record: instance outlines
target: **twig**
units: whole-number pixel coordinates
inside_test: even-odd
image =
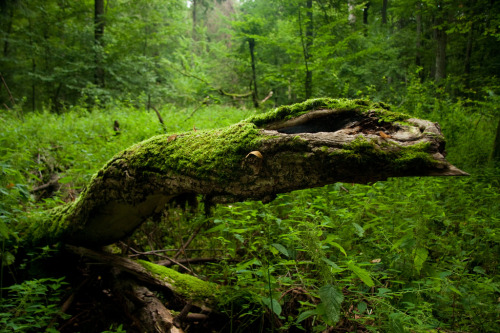
[[[185,250],[197,235],[205,224],[207,223],[205,222],[201,224],[200,224],[197,229],[193,232],[189,238],[177,252],[174,256],[173,258],[175,259],[179,258],[178,257],[181,253],[185,253]]]
[[[273,96],[273,91],[268,92],[270,93],[259,103],[261,104],[265,103],[267,100]]]
[[[155,112],[165,132],[167,132],[166,126],[165,126],[163,118],[162,118],[160,113],[157,108],[153,105],[150,105],[153,109]]]
[[[59,176],[55,175],[53,175],[48,183],[44,184],[43,184],[32,189],[31,192],[35,192],[43,190],[50,187],[58,184]]]
[[[158,256],[162,258],[164,258],[172,262],[189,272],[194,276],[197,277],[197,275],[190,269],[181,263],[176,260],[164,255],[156,254]],[[129,249],[133,252],[140,255],[144,255],[145,253],[138,251],[130,247]]]
[[[187,263],[191,264],[200,263],[217,262],[224,261],[235,261],[235,260],[228,258],[186,258],[182,259],[178,259],[177,262],[182,263]],[[164,260],[156,262],[156,264],[167,267],[174,265],[175,263],[169,260]]]
[[[142,252],[139,254],[132,254],[128,256],[130,257],[136,257],[142,255],[156,255],[159,253],[178,251],[180,250],[178,249],[160,249],[162,250],[146,251]],[[225,251],[224,249],[186,249],[183,251],[206,251],[210,252]],[[125,247],[126,245],[128,249],[130,247],[126,244],[122,242],[121,242]]]
[[[15,102],[11,92],[2,74],[0,72],[0,77],[9,95],[10,99],[12,103],[12,105],[15,105]]]
[[[183,322],[187,316],[189,312],[192,307],[192,304],[188,302],[183,308],[179,314],[175,317],[173,321],[175,326],[177,327],[181,327],[181,322]]]
[[[190,77],[200,81],[206,84],[210,89],[218,92],[219,94],[235,98],[244,98],[248,97],[252,95],[252,92],[249,92],[241,94],[236,94],[227,92],[220,88],[213,87],[208,81],[195,75],[188,73],[185,72],[175,67],[174,65],[170,64],[170,67],[181,74],[187,77]]]

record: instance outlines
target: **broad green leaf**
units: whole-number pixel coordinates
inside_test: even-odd
[[[7,226],[3,221],[0,221],[0,234],[3,238],[4,239],[8,239],[10,235],[11,232]]]
[[[73,182],[73,177],[69,176],[65,176],[67,177],[64,177],[58,180],[59,183],[63,184],[70,183],[72,180]]]
[[[329,235],[324,242],[327,244],[328,244],[335,247],[341,251],[346,257],[347,255],[347,254],[345,250],[341,245],[336,242],[331,240],[331,237],[332,239],[334,235]]]
[[[461,296],[463,296],[461,292],[455,287],[451,285],[446,286],[452,291],[456,293]]]
[[[268,297],[262,297],[262,302],[278,316],[280,316],[281,312],[282,312],[282,308],[278,301],[275,298],[271,299]]]
[[[370,276],[369,272],[362,268],[357,266],[351,261],[350,260],[347,264],[348,268],[356,274],[366,285],[370,287],[374,286],[374,283]]]
[[[271,245],[280,252],[287,257],[289,256],[289,253],[287,249],[282,245],[277,243],[275,243],[271,244]]]
[[[320,288],[318,292],[321,300],[323,304],[325,312],[325,321],[332,325],[340,320],[340,316],[341,304],[344,298],[342,292],[335,286],[331,284],[327,284]]]
[[[4,266],[8,266],[14,263],[15,261],[15,256],[11,253],[6,251],[2,254],[1,252],[0,255],[1,259],[2,257],[2,265]]]
[[[304,320],[310,317],[318,314],[317,310],[315,309],[313,310],[308,310],[301,313],[299,315],[297,318],[296,322],[299,323]]]
[[[357,308],[360,313],[364,313],[367,309],[367,304],[364,302],[360,302],[359,304],[358,302]]]
[[[224,224],[222,223],[220,224],[215,226],[205,231],[204,233],[210,233],[223,230],[227,228],[228,227]]]
[[[405,329],[403,323],[402,324],[400,317],[399,319],[400,314],[396,313],[394,313],[389,316],[391,320],[390,321],[390,328],[391,328],[390,332],[393,333],[405,333]]]
[[[332,261],[328,259],[323,257],[321,260],[328,264],[333,270],[333,273],[335,273],[343,271],[344,269],[341,268],[336,264]]]
[[[475,266],[473,269],[474,272],[481,274],[486,275],[486,271],[480,266]]]
[[[363,237],[365,230],[360,225],[356,223],[352,223],[353,227],[354,226],[356,234],[360,237]]]
[[[427,259],[428,255],[428,250],[420,247],[414,250],[414,264],[415,268],[419,274],[422,268],[424,263]]]

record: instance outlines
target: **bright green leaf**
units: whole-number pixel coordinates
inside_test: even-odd
[[[348,268],[360,278],[366,285],[370,287],[374,286],[374,283],[370,276],[369,272],[362,268],[357,266],[351,261],[350,260],[347,264]]]
[[[324,307],[325,313],[325,321],[332,325],[340,320],[340,316],[341,304],[344,298],[342,292],[335,286],[331,284],[327,284],[322,287],[318,290],[319,295]]]
[[[268,297],[262,297],[262,302],[278,316],[280,315],[282,311],[282,307],[281,306],[277,300],[273,298],[272,300]]]
[[[428,250],[420,247],[414,250],[414,266],[418,273],[420,273],[421,268],[422,270],[423,263],[427,260],[428,254]]]

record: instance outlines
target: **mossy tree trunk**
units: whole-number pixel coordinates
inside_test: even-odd
[[[364,183],[404,176],[441,176],[466,174],[445,161],[445,142],[438,124],[389,111],[385,105],[359,101],[316,99],[262,114],[226,128],[207,131],[196,131],[174,135],[160,135],[132,146],[115,156],[96,174],[76,201],[47,213],[37,219],[29,231],[29,239],[38,244],[60,242],[90,246],[110,244],[130,235],[141,223],[154,214],[161,212],[171,200],[202,197],[207,204],[254,200],[270,201],[279,193],[340,182]]]

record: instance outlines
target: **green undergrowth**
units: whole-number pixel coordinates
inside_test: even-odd
[[[197,210],[193,211],[172,207],[158,220],[146,222],[130,239],[136,251],[177,251],[193,233],[195,237],[181,258],[214,258],[212,264],[188,265],[200,278],[223,286],[232,292],[220,293],[221,310],[229,316],[231,327],[245,331],[271,330],[269,323],[273,322],[274,330],[320,332],[332,327],[369,332],[498,332],[500,327],[500,281],[499,277],[500,229],[500,170],[488,162],[488,145],[492,139],[492,122],[485,116],[480,119],[463,104],[438,102],[435,109],[416,110],[416,116],[439,121],[448,143],[450,161],[472,175],[464,178],[399,178],[367,185],[337,183],[329,186],[283,194],[271,203],[249,202],[216,206],[209,217]],[[23,237],[22,226],[29,224],[33,215],[74,200],[95,171],[102,167],[114,154],[138,142],[158,134],[187,132],[184,139],[247,119],[255,112],[217,106],[199,110],[189,119],[192,110],[160,109],[166,128],[159,123],[155,113],[123,106],[89,112],[76,107],[63,115],[44,113],[26,114],[24,121],[8,113],[0,116],[7,125],[0,133],[0,231],[3,287],[14,288],[2,293],[2,322],[12,326],[34,318],[36,310],[50,308],[50,320],[42,316],[39,322],[43,330],[60,315],[51,304],[58,304],[59,290],[46,300],[30,296],[60,280],[44,280],[32,275],[33,285],[23,284],[16,270],[29,262],[16,262],[17,245]],[[36,187],[47,184],[55,173],[59,178],[60,188],[31,191]],[[204,147],[192,147],[186,144],[184,148],[198,153],[202,162]],[[120,122],[120,135],[113,130],[114,119]],[[183,143],[180,136],[168,144]],[[30,307],[26,299],[31,299],[38,307]],[[24,296],[14,293],[15,287],[22,291]],[[150,261],[159,260],[155,255],[149,255]]]

